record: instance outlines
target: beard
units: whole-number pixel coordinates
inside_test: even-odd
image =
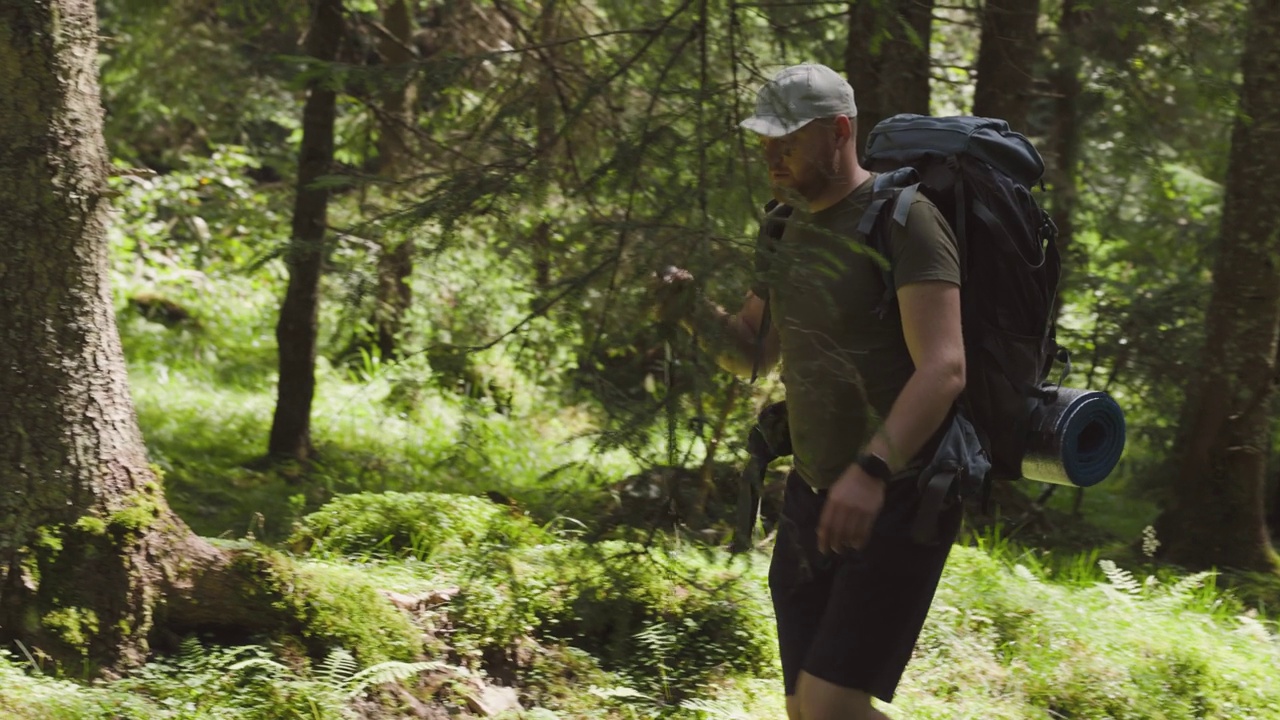
[[[829,154],[824,154],[822,161],[809,163],[791,172],[788,180],[784,183],[772,182],[772,191],[775,199],[782,203],[793,205],[803,205],[820,197],[833,185],[843,180],[839,168],[839,157],[834,151]]]

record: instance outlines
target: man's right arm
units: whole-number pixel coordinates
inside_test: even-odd
[[[713,357],[720,367],[739,376],[750,377],[757,354],[757,339],[764,313],[765,301],[749,291],[740,310],[733,315],[706,298],[700,298],[694,303],[693,312],[680,323],[697,338],[700,346]],[[758,373],[764,375],[777,364],[779,352],[779,341],[775,323],[771,323],[764,340]]]

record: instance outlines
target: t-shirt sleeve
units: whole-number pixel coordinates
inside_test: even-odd
[[[935,205],[926,198],[917,197],[910,208],[905,228],[895,224],[892,231],[890,252],[893,258],[893,275],[896,290],[908,284],[925,281],[945,281],[960,285],[961,277],[958,243],[952,230]]]

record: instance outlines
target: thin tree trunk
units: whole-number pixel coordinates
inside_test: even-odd
[[[536,176],[534,184],[535,204],[543,210],[548,202],[552,181],[551,165],[556,142],[557,98],[555,75],[558,57],[554,47],[547,47],[538,53],[538,90],[535,109],[536,137],[538,158],[535,167]],[[540,292],[547,290],[551,280],[551,225],[549,220],[544,219],[534,228],[531,238],[535,288]],[[558,40],[561,9],[557,0],[545,0],[538,21],[537,37],[540,43],[550,46]]]
[[[413,49],[413,20],[407,2],[403,0],[391,0],[384,13],[385,28],[391,35],[380,39],[379,52],[394,82],[382,96],[383,116],[380,126],[379,158],[382,177],[393,181],[398,178],[412,155],[407,138],[413,120],[414,90],[408,70],[415,57]],[[382,238],[377,265],[377,283],[375,297],[374,323],[377,345],[383,359],[396,359],[405,315],[412,303],[412,292],[409,280],[413,271],[413,246],[411,240]]]
[[[0,624],[0,641],[8,648],[15,639],[56,660],[64,672],[89,675],[138,665],[146,658],[159,623],[175,628],[235,625],[251,630],[282,620],[273,605],[281,596],[269,591],[245,592],[253,577],[228,554],[195,536],[168,508],[159,480],[149,465],[134,409],[109,287],[107,162],[97,75],[97,27],[94,0],[47,0],[0,4]]]
[[[860,156],[865,147],[867,135],[877,122],[897,113],[928,114],[930,110],[930,43],[934,0],[855,0],[849,3],[848,33],[845,58],[845,74],[855,91],[855,99],[858,106],[857,141]]]
[[[1212,294],[1206,315],[1207,343],[1199,377],[1190,391],[1172,493],[1156,526],[1166,558],[1189,567],[1233,567],[1264,571],[1280,571],[1280,563],[1271,545],[1264,518],[1265,460],[1280,321],[1280,228],[1275,223],[1280,207],[1273,180],[1280,174],[1280,46],[1272,40],[1280,33],[1280,5],[1271,0],[1254,0],[1250,5],[1242,66],[1243,82],[1229,160],[1221,233]]]
[[[298,176],[290,246],[286,254],[289,279],[276,330],[279,358],[278,395],[268,449],[269,455],[305,461],[311,456],[310,419],[315,383],[314,367],[317,341],[320,280],[324,262],[329,189],[316,185],[316,180],[329,172],[333,161],[336,90],[322,78],[310,80],[308,97],[304,106]],[[335,58],[343,27],[342,0],[317,0],[306,44],[307,55],[321,62],[331,62]]]
[[[1032,98],[1034,74],[1033,69],[1038,54],[1037,26],[1040,0],[987,0],[982,16],[982,31],[977,63],[977,80],[974,93],[973,115],[1005,119],[1015,131],[1026,132],[1028,114]]]
[[[1063,0],[1059,24],[1059,42],[1055,49],[1054,67],[1050,79],[1055,97],[1055,118],[1051,145],[1053,162],[1047,173],[1052,192],[1051,216],[1058,230],[1059,251],[1069,260],[1064,264],[1063,279],[1070,273],[1074,247],[1074,215],[1078,197],[1077,183],[1080,145],[1080,116],[1079,105],[1082,88],[1082,53],[1075,36],[1083,21],[1083,16],[1076,6],[1075,0]],[[1056,312],[1061,313],[1061,302]]]

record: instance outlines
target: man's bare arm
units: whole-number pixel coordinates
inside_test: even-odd
[[[682,325],[697,338],[702,348],[712,356],[720,367],[739,376],[750,377],[757,352],[756,345],[759,328],[763,320],[764,301],[749,291],[740,310],[735,314],[731,314],[706,298],[699,298],[690,316],[682,320]],[[771,322],[764,340],[764,350],[758,371],[763,376],[776,364],[779,352],[779,342],[775,324]]]
[[[910,461],[945,419],[952,405],[965,386],[965,355],[961,327],[959,286],[945,281],[927,281],[903,286],[898,292],[904,338],[916,369],[896,400],[882,427],[873,437],[866,449],[885,458],[893,470],[899,470]]]

